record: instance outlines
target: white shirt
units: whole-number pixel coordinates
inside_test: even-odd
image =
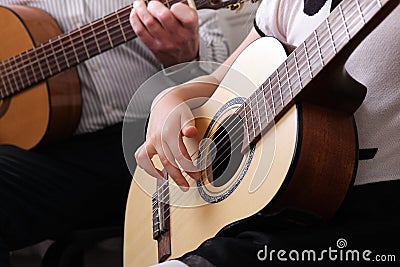
[[[92,132],[122,121],[128,104],[132,96],[139,86],[149,77],[162,69],[160,64],[140,40],[137,38],[103,53],[80,64],[77,67],[81,83],[82,99],[82,113],[80,122],[76,133]],[[36,7],[46,11],[56,20],[63,32],[69,32],[124,7],[132,4],[132,0],[11,0],[0,0],[0,5],[11,4],[24,5]],[[199,10],[200,60],[219,62],[223,62],[228,54],[227,44],[219,28],[215,10]]]
[[[355,116],[359,137],[359,145],[360,149],[371,148],[379,148],[373,159],[359,161],[355,185],[381,181],[400,179],[400,136],[399,132],[400,124],[400,54],[399,46],[400,42],[400,7],[397,7],[356,49],[347,61],[345,66],[348,73],[361,83],[367,87],[367,95],[361,107],[356,111]],[[305,1],[279,0],[268,0],[261,3],[256,16],[256,23],[259,29],[266,35],[275,37],[284,43],[296,46],[302,43],[305,39],[329,14],[332,0],[328,0],[314,16],[308,16],[303,11]]]

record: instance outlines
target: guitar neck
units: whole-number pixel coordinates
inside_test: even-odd
[[[93,57],[113,48],[137,37],[131,26],[129,20],[132,5],[129,5],[104,17],[70,32],[65,34],[60,35],[50,40],[22,53],[0,63],[1,82],[0,87],[0,93],[1,99],[3,99],[41,82],[59,73],[77,65]],[[217,9],[231,6],[243,1],[230,0],[210,2],[207,0],[196,0],[195,3],[197,9]],[[186,1],[176,0],[164,0],[163,4],[169,7],[173,4],[180,2],[187,3]]]
[[[308,86],[326,66],[335,60],[343,64],[350,54],[367,35],[399,4],[399,0],[347,0],[338,5],[331,13],[312,33],[306,40],[291,53],[288,57],[246,101],[236,112],[242,117],[249,138],[244,140],[244,148],[258,141],[262,134],[281,117],[288,108],[301,99]],[[364,96],[362,96],[355,107],[360,105]]]
[[[28,88],[80,63],[136,37],[136,36],[129,23],[129,18],[131,7],[130,5],[111,14],[79,28],[68,33],[57,36],[44,43],[2,62],[0,66],[3,85],[1,89],[1,98],[10,96],[26,88]]]

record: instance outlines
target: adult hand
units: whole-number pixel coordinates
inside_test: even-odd
[[[182,3],[173,4],[169,9],[160,2],[155,0],[150,1],[147,6],[143,0],[136,0],[133,4],[133,8],[130,17],[130,22],[135,33],[152,52],[162,65],[166,67],[193,60],[198,56],[199,50],[199,36],[198,29],[199,29],[197,12],[189,6]]]

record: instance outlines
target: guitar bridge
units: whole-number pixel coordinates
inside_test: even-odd
[[[157,240],[158,248],[158,261],[161,262],[165,261],[171,254],[170,222],[169,199],[169,193],[168,174],[165,173],[164,180],[157,179],[157,191],[153,195],[152,199],[153,227],[153,239]]]

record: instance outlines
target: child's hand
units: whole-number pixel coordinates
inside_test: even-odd
[[[145,170],[149,174],[157,178],[163,178],[162,170],[156,169],[151,159],[154,155],[158,155],[162,164],[169,175],[175,182],[179,186],[184,190],[188,188],[189,184],[182,174],[182,170],[177,166],[180,165],[190,177],[197,179],[200,175],[196,168],[193,164],[189,154],[183,141],[182,137],[192,138],[196,137],[197,131],[192,113],[189,107],[178,95],[171,91],[158,99],[153,106],[148,125],[145,143],[136,151],[135,156],[138,166]]]

